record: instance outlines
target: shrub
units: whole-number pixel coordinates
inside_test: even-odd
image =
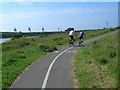
[[[23,54],[18,55],[21,57],[19,58],[25,58],[27,57]]]
[[[50,46],[47,51],[47,52],[51,52],[56,50],[58,49],[54,46]]]
[[[62,37],[58,37],[52,40],[57,41],[64,39]]]
[[[109,53],[109,57],[112,58],[116,57],[117,53],[116,51],[112,51]]]
[[[100,58],[100,64],[104,65],[108,63],[108,61],[105,57],[101,57],[103,58]]]
[[[115,30],[111,28],[110,31],[114,31]]]
[[[97,44],[97,41],[94,41],[93,44]]]
[[[22,50],[18,50],[17,53],[24,53],[26,52]]]
[[[51,46],[39,44],[39,49],[43,51],[44,52],[51,52],[56,50],[58,49],[54,46]]]
[[[30,43],[28,42],[23,42],[20,46],[24,47],[30,45]]]
[[[63,45],[63,43],[59,42],[57,42],[57,45]]]
[[[35,39],[32,39],[32,41],[35,41]]]
[[[13,64],[18,61],[15,59],[17,58],[11,58],[5,63],[3,63],[3,67],[12,65]]]
[[[96,35],[92,34],[90,36],[92,37]]]

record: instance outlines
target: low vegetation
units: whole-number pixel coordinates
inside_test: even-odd
[[[45,55],[50,52],[52,52],[68,44],[69,41],[68,32],[62,32],[60,33],[55,33],[49,34],[43,33],[45,34],[34,37],[29,37],[24,36],[20,38],[13,38],[9,41],[2,44],[2,88],[4,89],[10,87],[11,85],[14,81],[25,68],[33,62],[39,58]],[[95,37],[101,34],[112,31],[117,29],[104,29],[106,30],[101,30],[85,31],[85,39],[88,39],[92,37]],[[76,39],[77,37],[79,32],[76,32]],[[77,39],[76,40],[77,42]]]
[[[76,77],[78,81],[79,88],[117,88],[118,86],[118,54],[118,34],[116,34],[102,39],[98,41],[93,42],[91,45],[87,46],[85,46],[79,50],[77,54],[75,56],[75,60],[74,65],[75,63],[75,69]]]
[[[2,52],[0,52],[0,90],[2,89]],[[2,51],[2,45],[0,43],[0,51]]]

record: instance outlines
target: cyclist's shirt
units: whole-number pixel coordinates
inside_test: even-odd
[[[84,33],[82,32],[80,32],[79,37],[83,37]]]
[[[74,31],[70,31],[69,34],[69,36],[74,36]]]

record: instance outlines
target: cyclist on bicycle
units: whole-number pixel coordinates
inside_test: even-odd
[[[80,42],[79,40],[79,44],[80,46],[83,42],[83,40],[84,32],[82,31],[80,31],[79,36]]]
[[[74,47],[74,42],[73,44],[74,40],[74,34],[75,36],[74,28],[70,30],[69,34],[70,40],[70,45],[71,43]]]

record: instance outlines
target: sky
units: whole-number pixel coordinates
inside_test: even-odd
[[[119,2],[119,0],[0,0],[0,2]]]
[[[58,31],[58,28],[60,28],[60,30],[64,31],[66,28],[71,27],[75,28],[76,30],[87,29],[96,29],[106,27],[106,22],[108,22],[108,26],[111,27],[117,27],[118,25],[118,3],[116,2],[9,2],[10,1],[6,2],[0,3],[0,18],[1,16],[0,21],[3,21],[1,22],[0,23],[0,31],[5,32],[13,32],[15,27],[19,33],[19,31],[24,32],[28,32],[28,27],[30,27],[32,32],[40,32],[42,31],[42,27],[44,27],[45,31]],[[16,0],[12,0],[14,1]]]

